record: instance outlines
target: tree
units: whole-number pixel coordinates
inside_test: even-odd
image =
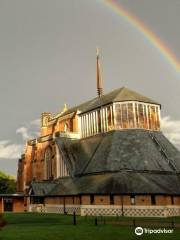
[[[9,176],[4,173],[0,171],[0,194],[8,194],[15,193],[16,191],[16,183],[14,178],[10,176]]]

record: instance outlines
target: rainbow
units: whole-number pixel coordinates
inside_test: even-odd
[[[115,12],[127,21],[140,32],[143,34],[143,35],[161,54],[170,64],[175,70],[178,73],[180,73],[180,63],[176,56],[172,53],[172,52],[159,38],[138,19],[127,11],[127,10],[114,0],[102,0],[105,5],[109,7]]]

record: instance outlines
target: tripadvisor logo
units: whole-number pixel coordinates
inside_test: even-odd
[[[174,230],[172,229],[164,229],[166,228],[160,229],[162,228],[156,229],[144,228],[140,227],[136,227],[135,230],[135,234],[141,236],[139,235],[146,234],[169,234],[173,233]]]
[[[136,227],[135,230],[135,234],[138,235],[142,235],[143,233],[143,228],[141,227]]]

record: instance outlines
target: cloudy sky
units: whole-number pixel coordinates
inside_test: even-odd
[[[17,160],[23,150],[25,140],[36,135],[38,131],[40,114],[44,111],[55,113],[61,110],[65,102],[69,106],[73,106],[96,96],[95,48],[99,46],[101,53],[102,68],[104,83],[104,91],[107,92],[119,87],[125,86],[158,101],[162,104],[162,128],[164,132],[173,143],[180,148],[180,75],[150,42],[134,27],[104,4],[102,0],[0,0],[0,108],[0,169],[15,176]],[[116,0],[130,13],[135,16],[160,38],[163,43],[175,54],[176,58],[180,59],[180,30],[179,26],[180,20],[180,0]]]

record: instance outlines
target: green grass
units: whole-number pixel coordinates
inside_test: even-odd
[[[12,239],[21,240],[62,240],[82,240],[80,239],[87,240],[121,240],[143,239],[164,240],[180,240],[180,229],[175,229],[173,234],[151,234],[153,235],[146,234],[139,237],[134,234],[134,228],[131,226],[124,226],[112,225],[108,224],[95,226],[94,223],[94,217],[77,217],[77,225],[75,226],[72,225],[72,216],[65,216],[57,214],[48,214],[26,213],[21,213],[17,214],[13,213],[6,213],[4,216],[8,223],[7,226],[0,230],[0,240],[14,240]],[[117,218],[111,218],[106,218],[107,221],[113,220],[117,220]],[[175,218],[175,222],[180,222],[180,218]],[[163,221],[169,221],[170,219],[157,219]],[[132,218],[122,218],[128,220]],[[136,218],[142,220],[146,218]]]

